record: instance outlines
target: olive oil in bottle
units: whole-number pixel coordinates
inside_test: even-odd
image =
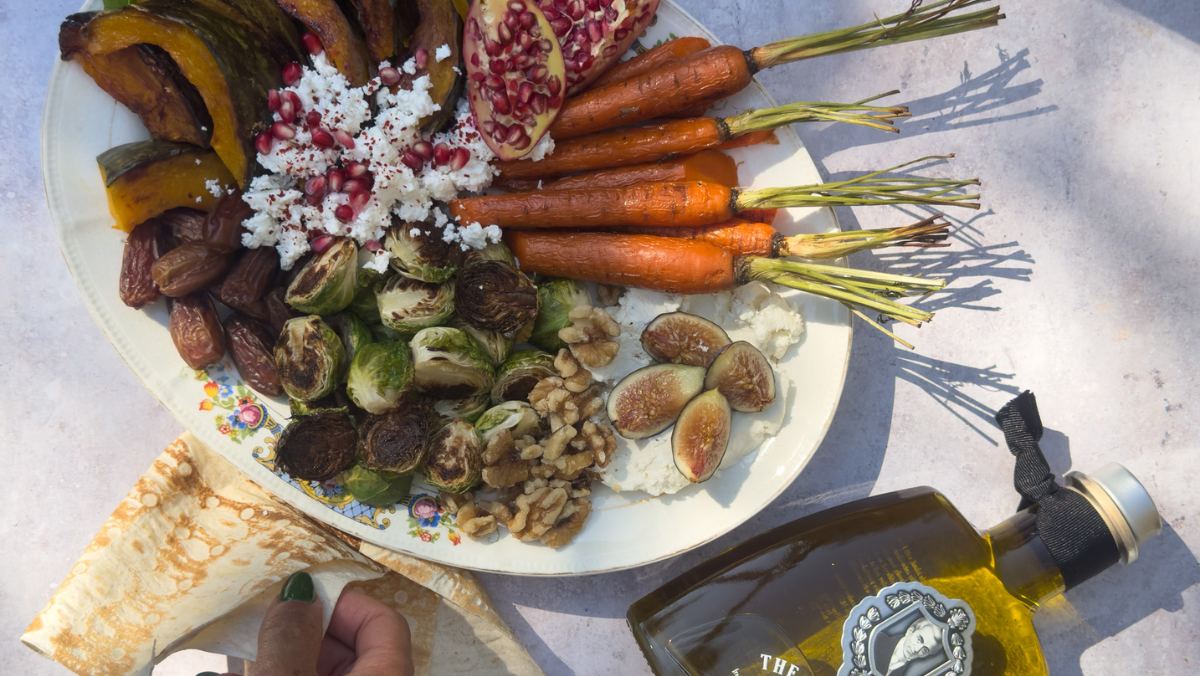
[[[1090,475],[1069,472],[1066,486],[1058,486],[1035,442],[1042,434],[1032,395],[1026,392],[997,415],[1017,461],[1016,484],[1024,499],[1016,515],[988,530],[978,532],[946,498],[931,488],[917,488],[863,499],[794,521],[748,540],[675,579],[632,605],[627,617],[635,635],[656,674],[707,676],[964,676],[1045,675],[1046,665],[1031,619],[1039,605],[1115,563],[1133,561],[1141,543],[1161,530],[1160,516],[1142,485],[1121,465],[1109,464]]]

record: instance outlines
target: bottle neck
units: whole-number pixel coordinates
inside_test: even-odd
[[[1062,593],[1066,589],[1063,577],[1039,533],[1037,523],[1037,506],[1034,505],[1018,513],[984,533],[991,546],[994,570],[1009,592],[1033,608]]]

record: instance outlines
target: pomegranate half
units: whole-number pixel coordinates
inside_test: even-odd
[[[470,105],[479,123],[478,127],[485,141],[501,160],[517,159],[527,154],[544,135],[562,107],[566,91],[564,65],[562,52],[546,17],[531,0],[475,0],[466,21],[463,52],[468,77],[467,88]]]
[[[652,21],[660,0],[536,0],[546,17],[562,49],[565,66],[568,98],[583,91],[618,60]]]

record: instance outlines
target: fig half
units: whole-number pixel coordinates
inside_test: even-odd
[[[732,414],[729,403],[719,391],[714,389],[697,396],[685,406],[676,423],[672,438],[673,459],[677,468],[691,483],[700,483],[710,478],[719,466],[727,449],[731,430]]]
[[[726,332],[717,324],[698,316],[681,312],[674,312],[660,315],[650,322],[641,335],[641,343],[645,351],[658,362],[683,364],[708,367],[721,349],[732,342]]]
[[[774,401],[776,394],[774,373],[765,356],[753,345],[744,341],[737,341],[722,349],[709,367],[705,379],[705,389],[720,391],[734,410],[742,412],[759,412]]]
[[[551,25],[533,0],[476,0],[467,16],[463,46],[463,54],[468,77],[467,90],[471,108],[478,121],[481,135],[500,160],[513,160],[526,155],[545,134],[561,108],[566,94],[565,73],[562,52]]]
[[[705,371],[702,367],[678,364],[658,364],[645,367],[632,372],[615,385],[608,398],[607,409],[608,416],[618,433],[627,438],[638,439],[650,437],[664,430],[675,422],[685,405],[704,389],[704,379]]]

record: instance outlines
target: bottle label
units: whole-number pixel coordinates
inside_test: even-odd
[[[900,582],[882,589],[874,596],[864,598],[854,607],[844,625],[842,638],[843,662],[837,676],[968,676],[971,670],[972,652],[971,637],[977,624],[972,610],[966,602],[946,597],[933,588],[916,582]]]

